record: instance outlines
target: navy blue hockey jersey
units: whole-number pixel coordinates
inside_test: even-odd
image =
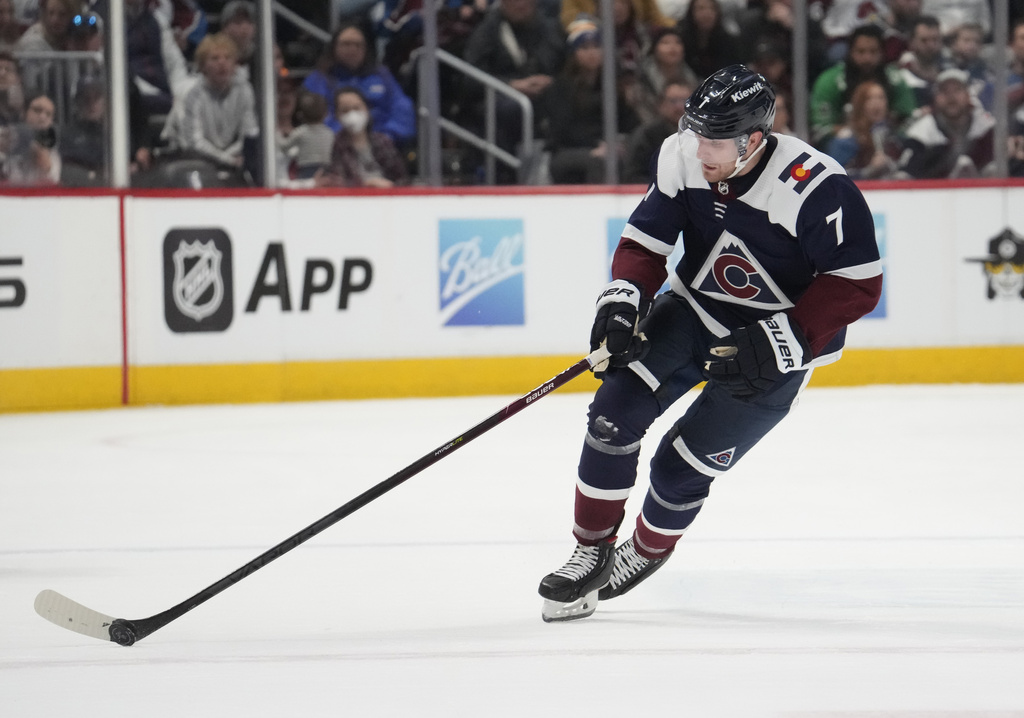
[[[677,133],[662,143],[654,182],[629,219],[613,263],[613,276],[638,282],[650,295],[665,279],[664,261],[679,240],[685,252],[670,278],[671,289],[687,300],[711,332],[718,337],[784,310],[805,332],[815,355],[810,367],[838,360],[845,337],[845,326],[874,308],[881,290],[881,267],[871,213],[861,193],[838,163],[795,137],[770,135],[762,160],[749,174],[710,186],[704,178],[694,150],[680,145],[690,140]]]

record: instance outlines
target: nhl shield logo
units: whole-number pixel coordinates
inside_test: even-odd
[[[224,287],[221,271],[222,254],[211,241],[207,242],[196,241],[191,243],[181,240],[178,247],[173,253],[174,273],[172,288],[174,302],[181,313],[198,321],[212,315],[220,306],[224,296]]]
[[[230,324],[233,316],[231,274],[231,243],[225,232],[218,229],[174,229],[164,239],[164,280],[165,318],[169,328],[175,332],[224,331]]]

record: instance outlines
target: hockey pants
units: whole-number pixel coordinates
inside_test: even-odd
[[[636,481],[641,441],[651,424],[683,395],[704,380],[702,368],[715,337],[704,327],[686,300],[671,292],[660,295],[641,327],[652,345],[648,356],[626,368],[609,370],[590,407],[576,493],[574,534],[580,543],[592,544],[614,535],[623,516],[624,504]],[[733,466],[789,412],[810,375],[809,371],[787,373],[771,390],[750,400],[738,400],[710,381],[662,439],[650,465],[650,484],[633,537],[638,552],[650,559],[667,555],[693,521],[709,493],[711,482]]]

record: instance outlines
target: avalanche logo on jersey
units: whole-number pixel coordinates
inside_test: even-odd
[[[696,290],[716,300],[763,309],[782,310],[794,306],[754,258],[742,240],[725,230],[716,243],[691,286]]]
[[[525,317],[524,302],[524,232],[522,219],[439,220],[439,285],[441,318],[443,326],[476,325],[523,325]]]
[[[705,455],[709,460],[717,466],[723,469],[727,468],[731,463],[735,453],[736,447],[729,448],[731,449],[712,454]]]

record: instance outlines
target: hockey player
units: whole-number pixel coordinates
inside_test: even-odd
[[[859,190],[835,161],[796,138],[772,134],[776,95],[764,77],[738,64],[713,74],[690,96],[677,133],[662,143],[652,184],[630,217],[612,261],[612,280],[599,295],[590,346],[605,344],[611,354],[609,364],[595,369],[604,379],[590,407],[575,496],[575,551],[567,563],[540,582],[544,621],[570,620],[592,615],[598,602],[625,594],[663,565],[705,501],[712,481],[732,467],[788,413],[814,368],[838,360],[848,325],[871,310],[879,299],[883,279],[871,213]],[[630,538],[615,547],[627,497],[635,482],[641,439],[654,420],[705,378],[704,389],[661,441],[650,466],[650,487]],[[670,290],[651,299],[667,278],[666,259],[680,240],[685,252],[670,277]]]

